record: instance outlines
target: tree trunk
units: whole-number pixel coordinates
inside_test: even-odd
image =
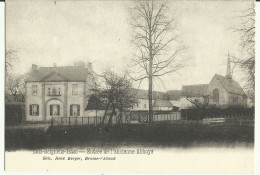
[[[114,114],[115,116],[115,108],[113,108],[112,113],[111,113],[109,118],[108,125],[111,125],[112,123],[112,118]]]
[[[151,22],[150,20],[149,27],[149,58],[150,56],[149,63],[149,98],[148,96],[149,104],[149,111],[148,113],[149,117],[148,119],[149,123],[153,122],[153,116],[152,99],[153,97],[152,98],[153,93],[152,95],[153,87],[152,85],[153,75],[152,69],[153,65],[153,55],[152,50],[153,52],[152,43],[151,26]]]
[[[108,109],[110,105],[110,104],[109,102],[106,106],[105,112],[102,120],[102,125],[103,125],[105,120]]]

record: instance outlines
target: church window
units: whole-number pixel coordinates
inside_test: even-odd
[[[218,89],[214,89],[213,92],[213,102],[215,103],[219,103],[219,90]]]

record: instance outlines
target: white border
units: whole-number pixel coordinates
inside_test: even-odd
[[[0,135],[1,142],[0,143],[0,155],[1,165],[0,174],[22,174],[18,172],[16,173],[4,172],[4,76],[5,55],[4,57],[5,49],[5,15],[4,17],[5,10],[5,6],[4,2],[0,2],[0,115],[1,119],[0,122],[0,126],[1,130]],[[258,107],[260,104],[259,98],[260,94],[259,87],[260,89],[260,79],[258,70],[260,69],[260,65],[259,61],[260,57],[260,36],[259,32],[260,24],[260,2],[257,2],[256,5],[256,58],[257,62],[256,63],[256,89],[258,89],[255,94],[256,98],[256,103],[255,132],[255,160],[254,164],[255,166],[255,170],[254,174],[260,174],[260,152],[259,148],[260,144],[259,140],[260,127],[259,129],[260,121],[259,117],[260,111]],[[32,172],[30,173],[25,173],[28,174],[59,174],[57,173],[49,173],[43,172],[41,173],[37,172]],[[101,174],[99,173],[86,173],[89,174]],[[104,173],[107,174],[115,174],[113,173]],[[68,173],[62,173],[65,174],[70,174]],[[143,173],[146,174],[148,173]]]

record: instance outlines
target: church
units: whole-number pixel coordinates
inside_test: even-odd
[[[232,107],[247,107],[247,96],[243,90],[239,83],[232,78],[230,60],[228,56],[227,65],[227,69],[225,77],[216,73],[208,84],[202,84],[188,85],[182,86],[182,90],[180,92],[180,97],[178,101],[171,101],[174,105],[178,106],[182,109],[188,108],[196,105],[195,103],[203,104],[209,106],[213,106],[221,108]]]

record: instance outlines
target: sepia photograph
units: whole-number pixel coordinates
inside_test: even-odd
[[[172,0],[120,1],[76,0],[6,0],[5,5],[5,114],[5,171],[51,171],[62,172],[66,171],[87,172],[130,172],[249,173],[254,173],[255,106],[255,0]]]

